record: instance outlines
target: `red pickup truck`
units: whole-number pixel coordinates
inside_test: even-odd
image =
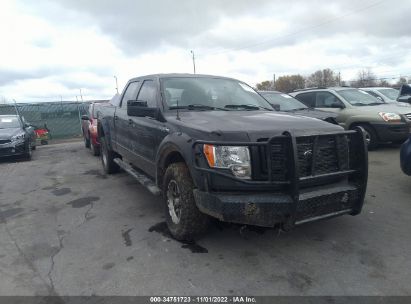
[[[107,102],[105,101],[92,102],[89,107],[88,114],[81,117],[82,121],[82,132],[84,140],[85,146],[87,148],[91,148],[93,155],[98,156],[100,153],[100,144],[98,140],[97,133],[97,110],[98,106],[102,106]]]

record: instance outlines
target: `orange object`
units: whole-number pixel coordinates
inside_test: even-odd
[[[205,144],[204,143],[203,150],[207,160],[210,167],[214,167],[215,165],[215,148],[213,145]]]

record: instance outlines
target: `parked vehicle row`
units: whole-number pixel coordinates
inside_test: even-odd
[[[172,235],[179,240],[188,240],[206,231],[210,218],[216,218],[222,221],[270,227],[280,224],[284,230],[304,223],[347,214],[356,215],[361,212],[367,184],[368,165],[365,133],[361,125],[346,131],[339,125],[289,112],[276,112],[264,98],[248,85],[235,79],[213,76],[181,74],[160,74],[131,79],[120,96],[104,106],[98,107],[97,122],[98,139],[101,146],[101,162],[106,173],[114,173],[121,168],[137,179],[154,194],[163,195],[167,225]],[[334,117],[329,113],[316,114],[326,117]],[[315,113],[304,109],[301,113]]]
[[[365,131],[367,143],[370,150],[377,148],[380,143],[386,142],[403,143],[408,137],[410,133],[411,123],[411,107],[398,105],[393,103],[386,103],[374,97],[362,90],[345,87],[332,87],[330,88],[314,88],[295,91],[291,95],[309,107],[324,110],[331,111],[337,114],[336,120],[338,124],[348,130],[361,126]]]

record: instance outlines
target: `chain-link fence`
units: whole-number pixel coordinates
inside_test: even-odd
[[[73,137],[81,135],[81,116],[87,114],[90,103],[88,102],[81,103],[69,102],[54,102],[52,103],[13,104],[0,105],[0,115],[10,114],[14,114],[18,111],[24,118],[27,122],[36,127],[42,127],[46,126],[49,130],[51,137],[55,139]]]

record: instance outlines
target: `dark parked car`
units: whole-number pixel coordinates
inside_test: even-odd
[[[313,108],[308,107],[290,95],[277,91],[258,91],[276,110],[285,112],[289,112],[294,114],[306,116],[323,120],[334,124],[338,124],[335,118],[339,115],[332,112],[317,110]]]
[[[280,225],[285,229],[308,222],[347,214],[356,215],[361,212],[367,183],[368,164],[365,137],[361,127],[347,132],[339,126],[315,119],[273,111],[269,103],[252,88],[243,82],[233,79],[214,76],[182,74],[162,74],[134,78],[128,82],[119,100],[99,109],[98,124],[98,133],[101,145],[101,157],[104,170],[108,173],[113,173],[121,167],[155,194],[162,194],[165,202],[165,216],[168,227],[174,237],[181,240],[191,239],[206,230],[211,216],[223,221],[268,227]]]
[[[405,84],[403,85],[402,85],[399,91],[399,95],[397,100],[400,102],[404,102],[409,103],[411,104],[411,86],[406,84]]]
[[[408,175],[411,175],[411,134],[409,138],[403,145],[402,144],[400,155],[400,159],[401,167],[404,173]]]
[[[29,160],[31,159],[32,153],[36,146],[36,140],[34,130],[34,128],[24,121],[24,119],[17,115],[0,115],[0,157],[13,156],[22,156]]]

